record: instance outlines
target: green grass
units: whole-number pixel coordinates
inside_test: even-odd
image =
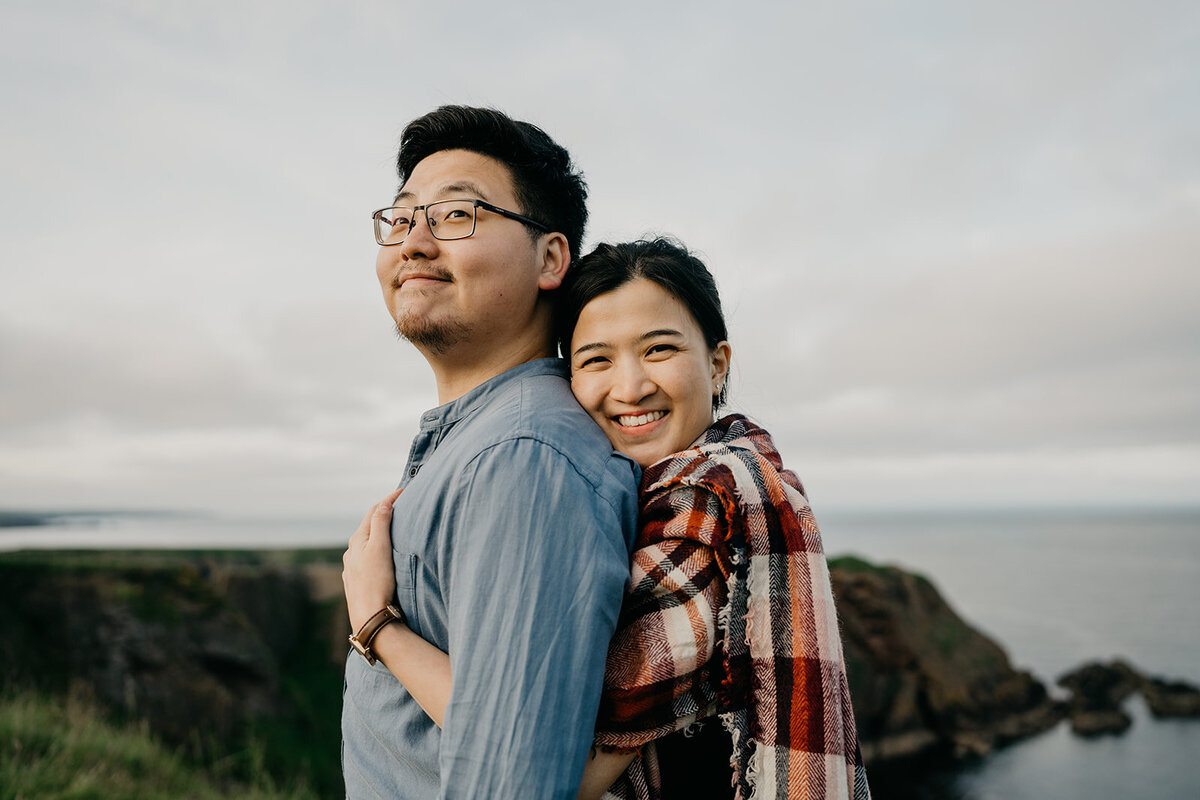
[[[334,614],[345,614],[337,602],[329,601],[305,607],[300,628],[309,631],[278,662],[280,709],[252,718],[220,738],[207,737],[201,730],[190,741],[164,745],[141,719],[123,720],[119,709],[101,709],[68,695],[74,676],[47,664],[31,672],[0,672],[0,800],[35,798],[210,798],[307,798],[344,796],[339,757],[342,674],[325,633]],[[289,568],[312,563],[340,563],[341,550],[290,551],[30,551],[0,554],[0,576],[7,582],[0,603],[49,577],[69,576],[68,584],[95,588],[102,603],[123,609],[151,624],[168,624],[223,607],[226,599],[213,589],[208,570],[263,566]],[[39,638],[21,614],[0,616],[0,662],[21,660],[24,643]]]
[[[214,764],[197,764],[151,737],[144,724],[116,724],[109,721],[88,702],[77,698],[50,698],[28,691],[0,695],[0,800],[24,800],[29,797],[56,800],[115,800],[186,798],[224,800],[230,796],[255,800],[307,800],[318,796],[304,783],[281,787],[262,767],[262,749],[251,744],[246,751]]]
[[[901,568],[891,564],[880,565],[875,564],[855,555],[846,554],[827,558],[827,564],[830,569],[836,569],[848,573],[866,573],[886,575],[896,573],[897,571],[909,574],[919,583],[929,588],[936,590],[932,582],[924,575],[906,568]]]
[[[200,562],[223,565],[274,566],[286,567],[317,563],[341,563],[343,548],[314,548],[286,550],[214,550],[200,549],[178,550],[120,549],[98,550],[21,550],[0,553],[0,563],[63,571],[75,570],[90,571],[99,568],[159,568],[177,565],[188,565]]]
[[[951,619],[942,619],[935,623],[930,634],[933,643],[941,655],[945,658],[950,658],[963,643],[969,640],[973,632],[962,623]]]
[[[263,743],[264,766],[274,775],[301,776],[323,796],[340,797],[344,794],[340,761],[343,673],[330,664],[326,642],[311,638],[302,642],[282,664],[281,677],[282,689],[291,712],[281,717],[263,717],[252,723],[251,737]],[[313,608],[312,629],[323,629],[332,615],[345,613],[337,602],[330,602]]]
[[[850,554],[827,558],[827,564],[830,569],[836,569],[852,573],[856,572],[885,573],[889,571],[888,567],[877,565]]]

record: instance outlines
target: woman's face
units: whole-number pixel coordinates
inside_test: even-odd
[[[712,422],[712,399],[723,384],[731,355],[727,341],[710,350],[699,327],[690,312],[675,296],[650,280],[638,278],[592,300],[581,311],[571,343],[572,392],[605,433],[617,451],[629,456],[643,467],[692,444]]]

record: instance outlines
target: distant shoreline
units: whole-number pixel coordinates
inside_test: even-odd
[[[999,517],[1011,517],[1019,519],[1080,518],[1145,515],[1162,516],[1200,516],[1200,504],[1165,503],[1157,504],[1131,504],[1106,506],[1069,504],[1056,505],[992,506],[887,507],[832,505],[817,509],[819,517],[834,521],[860,521],[886,519],[989,519]],[[16,508],[0,508],[0,528],[25,527],[107,521],[156,519],[185,520],[206,520],[219,523],[249,521],[265,522],[282,521],[286,517],[277,514],[207,510],[95,508],[38,509]],[[307,514],[288,514],[287,519],[307,518],[332,519],[344,517],[358,519],[355,513],[317,512]]]
[[[51,515],[23,512],[0,511],[0,528],[15,527],[34,527],[49,524],[57,517]]]
[[[53,511],[0,509],[0,528],[29,527],[38,527],[65,523],[87,524],[110,520],[135,519],[195,519],[206,518],[211,515],[193,512],[154,510],[95,509],[57,510]]]

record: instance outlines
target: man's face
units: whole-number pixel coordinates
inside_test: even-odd
[[[423,212],[417,213],[413,228],[401,245],[380,247],[376,268],[386,304],[396,322],[397,332],[424,350],[440,356],[460,345],[499,347],[525,333],[533,321],[542,269],[542,251],[522,223],[479,208],[474,236],[445,242],[432,237]],[[510,170],[499,161],[471,151],[448,150],[435,153],[418,162],[396,199],[396,205],[419,206],[445,199],[481,199],[508,210],[523,211],[516,199]]]

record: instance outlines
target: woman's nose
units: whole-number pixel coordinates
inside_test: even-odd
[[[614,376],[614,384],[612,394],[613,398],[621,402],[633,405],[653,394],[656,390],[656,386],[640,363],[628,363],[618,367]]]

